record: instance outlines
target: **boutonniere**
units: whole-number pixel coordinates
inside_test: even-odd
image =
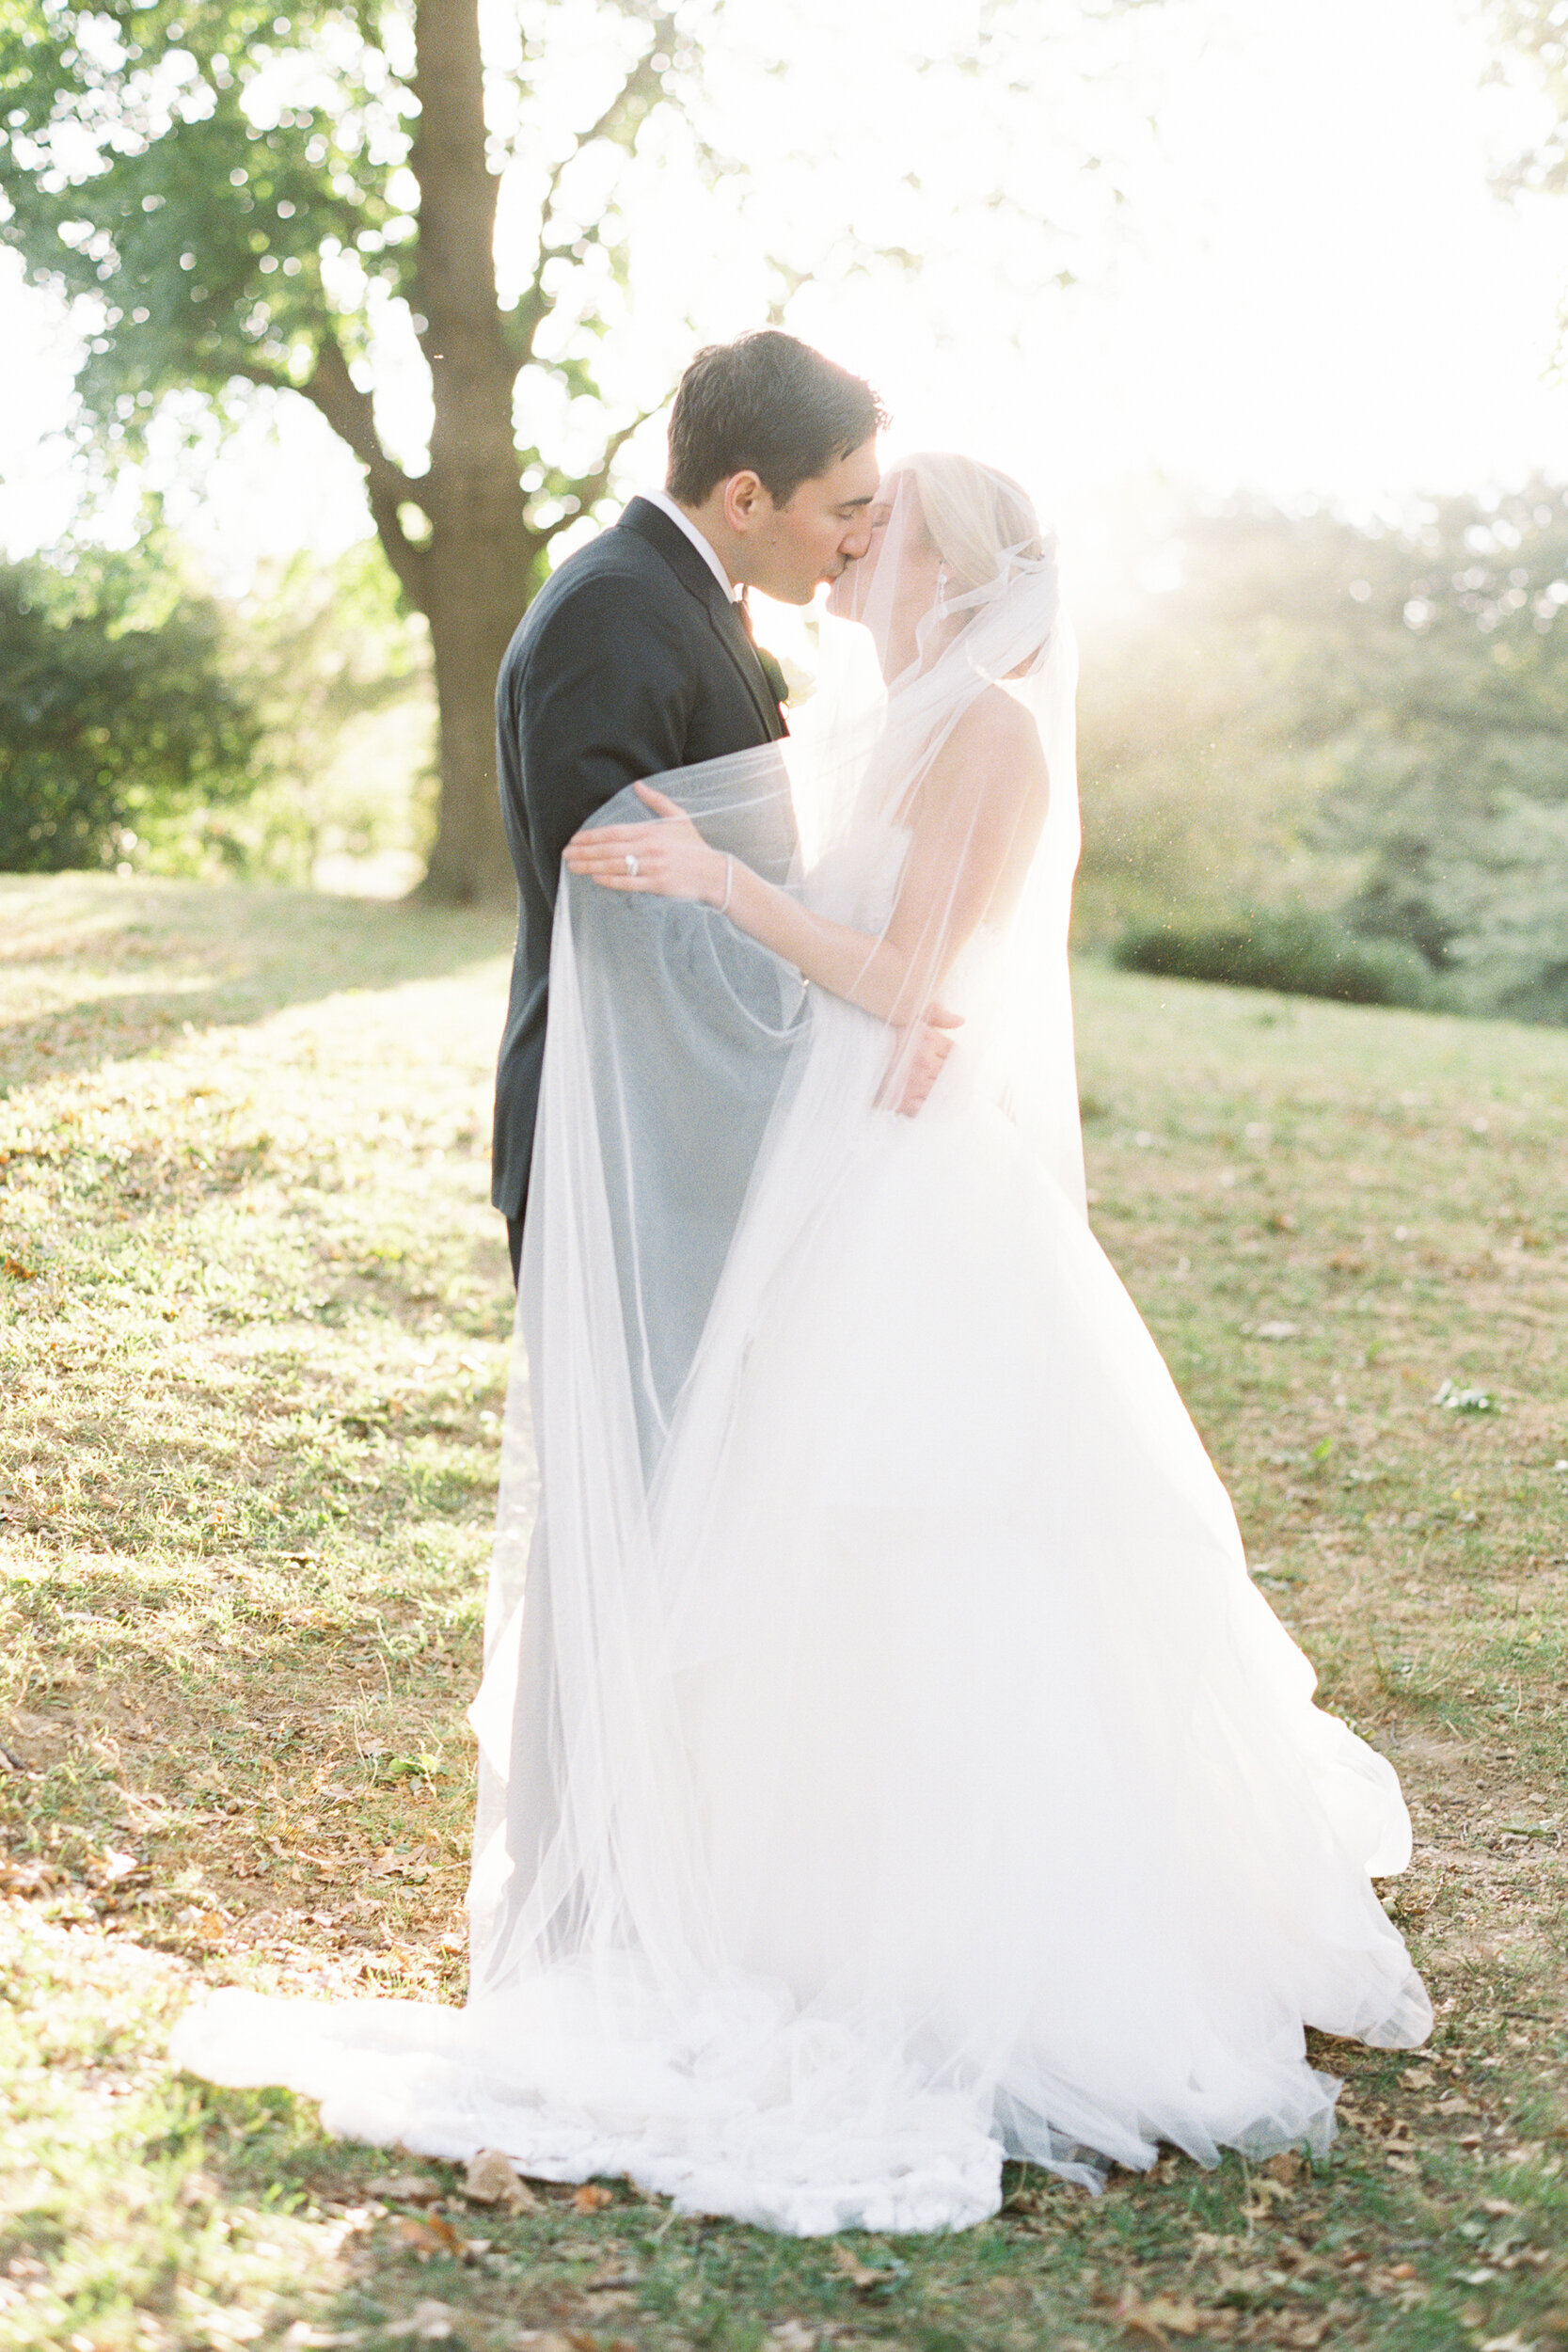
[[[759,644],[753,648],[773,699],[782,707],[787,704],[790,691],[785,674],[780,661],[771,652]]]

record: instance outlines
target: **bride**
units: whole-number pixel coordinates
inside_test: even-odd
[[[796,738],[623,793],[571,842],[556,924],[548,1041],[487,1628],[468,2006],[274,2003],[231,1991],[181,2024],[176,2056],[223,2081],[280,2082],[320,2099],[328,2129],[449,2158],[494,2146],[547,2179],[626,2173],[681,2204],[795,2233],[960,2228],[997,2209],[1003,2157],[1023,2155],[1089,2187],[1172,2142],[1200,2162],[1330,2140],[1338,2083],[1307,2063],[1304,2028],[1405,2047],[1428,2032],[1431,2006],[1370,1881],[1405,1867],[1410,1827],[1392,1768],[1312,1702],[1312,1672],[1248,1579],[1232,1511],[1153,1343],[1085,1224],[1065,948],[1077,831],[1071,730],[1073,656],[1050,546],[1018,485],[965,457],[911,457],[878,491],[871,549],[832,592],[816,690]],[[900,1048],[935,1003],[962,1024],[922,1115],[894,1117]],[[806,846],[793,875],[778,855],[788,793]]]

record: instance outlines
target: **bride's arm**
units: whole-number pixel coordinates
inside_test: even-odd
[[[566,845],[566,867],[612,889],[698,899],[723,910],[736,926],[799,970],[808,981],[895,1025],[919,1021],[958,952],[1012,875],[1028,863],[1044,819],[1048,786],[1044,758],[1033,723],[1010,696],[986,696],[966,714],[922,783],[911,812],[912,837],[887,931],[874,936],[818,915],[737,861],[709,848],[679,807],[645,784],[636,787],[659,822],[586,830]]]

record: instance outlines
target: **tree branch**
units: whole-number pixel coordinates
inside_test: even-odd
[[[419,479],[410,477],[388,456],[375,429],[372,398],[355,384],[336,336],[327,328],[320,333],[313,373],[302,385],[284,373],[254,362],[238,363],[231,372],[242,378],[272,389],[292,391],[310,401],[364,468],[368,501],[379,538],[400,583],[417,609],[425,610],[428,595],[428,553],[410,539],[402,523],[398,509],[408,501],[428,513],[427,496]]]
[[[606,491],[615,459],[624,444],[664,405],[662,402],[642,411],[613,434],[605,446],[600,463],[594,473],[576,484],[574,489],[579,502],[577,508],[547,525],[534,528],[540,546],[546,545],[563,529],[579,519]]]
[[[337,337],[328,330],[318,341],[315,368],[302,389],[378,483],[395,497],[420,501],[419,485],[391,461],[383,448],[375,426],[372,396],[355,384]]]
[[[584,228],[562,243],[552,237],[561,186],[566,170],[586,149],[597,141],[619,134],[640,100],[652,103],[662,92],[661,77],[651,62],[656,56],[668,55],[679,36],[674,17],[663,13],[652,21],[648,46],[594,121],[576,136],[569,151],[549,168],[540,210],[538,259],[530,282],[507,322],[508,341],[515,357],[518,373],[531,358],[534,337],[552,306],[542,281],[550,261],[571,256],[576,243],[601,241],[597,224]]]

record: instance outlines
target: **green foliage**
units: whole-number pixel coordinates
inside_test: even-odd
[[[655,0],[530,0],[511,24],[464,0],[299,0],[284,14],[234,0],[19,0],[0,12],[0,235],[20,251],[30,278],[70,300],[87,349],[76,385],[81,438],[111,462],[137,451],[166,395],[196,392],[222,421],[252,388],[307,398],[362,466],[371,517],[404,596],[430,620],[441,713],[442,820],[426,880],[437,895],[470,900],[508,883],[490,753],[494,668],[546,564],[548,542],[603,499],[617,452],[645,413],[603,365],[602,340],[627,316],[626,246],[640,183],[680,155],[697,168],[712,159],[689,121],[704,0],[676,20]],[[423,371],[429,424],[405,395]]]
[[[245,4],[24,8],[8,12],[0,53],[8,127],[0,176],[14,215],[7,231],[37,277],[91,303],[101,325],[77,388],[88,411],[115,440],[128,437],[161,392],[196,381],[217,387],[259,362],[288,373],[325,309],[352,319],[355,305],[328,300],[325,277],[336,261],[358,292],[403,293],[407,220],[388,198],[389,173],[407,154],[406,99],[375,66],[379,48],[353,9],[308,7],[288,20]],[[300,43],[314,37],[336,50],[337,72],[311,66]]]
[[[7,0],[0,20],[0,230],[34,281],[68,300],[85,345],[74,423],[100,462],[136,454],[168,397],[186,428],[236,416],[254,389],[308,400],[361,466],[371,518],[408,604],[428,617],[439,707],[440,811],[424,887],[458,903],[511,892],[490,750],[494,671],[529,596],[547,573],[549,543],[603,505],[621,448],[666,397],[677,354],[633,326],[632,250],[672,184],[715,191],[720,251],[758,188],[729,149],[748,102],[707,79],[725,0],[527,0],[495,10],[471,0],[292,0],[281,15],[250,0]],[[1041,151],[1032,88],[1040,31],[1026,0],[1003,0],[970,15],[941,59],[895,41],[911,98],[934,68],[966,94],[995,90],[1001,116],[970,194],[977,224],[997,220],[1014,151]],[[915,258],[906,245],[873,246],[842,217],[813,233],[774,187],[752,246],[754,310],[773,316],[813,276]],[[760,19],[729,52],[751,80],[758,123],[770,113],[767,76],[791,63]],[[1159,0],[1080,0],[1050,35],[1105,32],[1125,10]],[[923,219],[935,200],[902,159],[886,174],[898,204]],[[692,299],[710,307],[713,250],[688,258]],[[1016,208],[1055,243],[1037,189]],[[817,163],[791,154],[784,177],[831,164],[828,133]],[[1123,193],[1101,172],[1107,221]],[[881,91],[880,116],[900,125],[899,103]]]
[[[1145,598],[1119,630],[1090,649],[1084,704],[1085,877],[1090,896],[1138,927],[1213,928],[1250,907],[1333,914],[1343,930],[1413,950],[1442,981],[1445,1002],[1537,1019],[1568,1019],[1568,498],[1537,484],[1499,502],[1459,498],[1430,505],[1407,530],[1359,528],[1343,519],[1252,508],[1189,520],[1181,533],[1185,576],[1179,588]]]
[[[1363,535],[1324,515],[1295,517],[1263,507],[1178,517],[1173,553],[1181,567],[1179,585],[1133,596],[1117,623],[1086,633],[1079,709],[1085,833],[1083,894],[1113,934],[1128,920],[1159,921],[1175,912],[1218,915],[1280,898],[1329,903],[1354,882],[1354,869],[1327,877],[1310,828],[1322,790],[1333,772],[1334,749],[1388,668],[1384,646],[1370,643],[1369,608],[1351,595],[1365,567]]]
[[[223,399],[246,383],[305,393],[370,468],[372,496],[420,500],[420,469],[402,476],[384,450],[372,406],[372,359],[403,366],[430,333],[420,306],[432,262],[420,246],[421,183],[440,160],[418,153],[412,12],[400,6],[305,0],[281,16],[248,0],[24,2],[0,18],[0,184],[11,211],[0,233],[22,252],[32,279],[74,299],[90,342],[76,387],[85,425],[114,452],[135,450],[163,396],[190,387]],[[530,25],[495,77],[492,171],[516,165],[530,185],[508,209],[517,282],[483,290],[473,330],[501,342],[511,367],[530,373],[529,410],[551,453],[524,450],[532,525],[544,535],[578,513],[617,421],[594,377],[598,343],[624,309],[625,224],[616,180],[651,113],[679,114],[664,84],[693,60],[689,42],[641,0],[595,0],[577,32],[594,35],[590,64],[572,42],[558,68],[546,54],[543,24]],[[425,525],[415,523],[388,553],[417,555]],[[394,512],[377,513],[385,540],[399,536]],[[523,238],[531,200],[538,232],[531,255]]]
[[[1133,925],[1113,948],[1113,961],[1122,969],[1159,976],[1221,982],[1363,1004],[1423,1007],[1433,1003],[1433,975],[1419,954],[1400,941],[1355,938],[1330,917],[1298,910],[1291,912],[1254,911],[1229,923],[1214,925]]]
[[[262,731],[258,788],[247,800],[207,812],[198,856],[185,858],[184,870],[214,870],[308,882],[322,857],[394,855],[411,877],[428,848],[434,811],[435,709],[425,623],[404,609],[373,541],[367,538],[326,565],[305,554],[261,565],[245,596],[223,609],[228,673],[254,707]]]
[[[219,613],[210,600],[182,594],[170,570],[146,552],[82,559],[70,574],[35,563],[0,567],[0,871],[40,872],[115,864],[140,839],[163,836],[198,803],[230,801],[249,790],[259,726],[249,702],[222,670]]]

